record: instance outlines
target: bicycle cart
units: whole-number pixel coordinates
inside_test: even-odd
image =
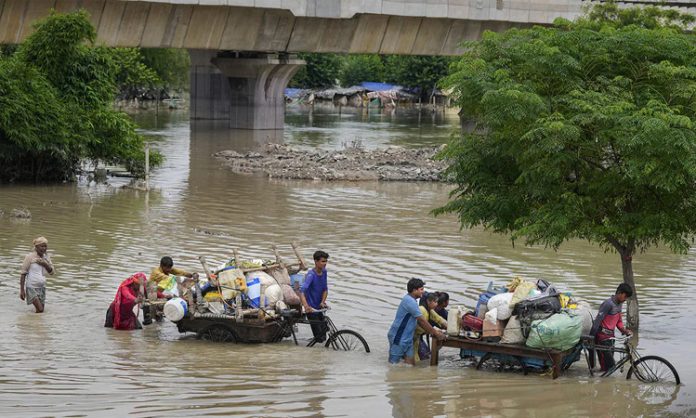
[[[334,323],[326,314],[326,310],[317,311],[323,314],[323,319],[319,320],[309,319],[307,315],[295,309],[289,309],[282,312],[279,317],[272,319],[252,319],[246,318],[242,321],[237,321],[234,316],[218,314],[194,314],[175,323],[180,333],[195,332],[199,339],[216,342],[251,343],[275,343],[292,336],[296,345],[299,345],[294,327],[299,324],[316,324],[324,326],[327,331],[326,341],[322,342],[326,348],[343,351],[361,351],[370,352],[369,346],[365,339],[356,331],[348,329],[338,329]],[[311,347],[320,342],[313,337],[306,346]]]
[[[575,348],[566,351],[537,349],[520,345],[495,343],[458,337],[449,337],[444,340],[431,339],[431,352],[430,366],[436,366],[439,362],[439,352],[442,347],[449,347],[458,348],[468,355],[477,359],[476,369],[492,367],[500,371],[513,370],[519,370],[526,375],[532,367],[551,367],[553,380],[559,377],[565,369],[563,367],[575,353]]]
[[[290,310],[283,312],[282,317],[286,318],[285,325],[285,331],[291,334],[296,345],[299,345],[294,329],[296,324],[319,325],[324,327],[327,331],[325,342],[320,341],[313,337],[307,344],[309,348],[319,343],[323,343],[328,348],[345,351],[359,351],[363,350],[368,353],[370,352],[369,346],[365,339],[356,331],[348,329],[338,329],[330,318],[326,314],[326,309],[314,311],[322,314],[323,318],[318,320],[308,318],[307,314],[302,314],[295,310]]]
[[[296,329],[299,324],[320,326],[328,332],[324,346],[335,350],[371,352],[369,346],[363,337],[356,331],[338,328],[326,314],[327,309],[317,310],[321,319],[314,319],[302,312],[299,293],[299,283],[295,282],[293,288],[289,268],[296,272],[306,268],[307,264],[294,241],[291,246],[297,258],[298,263],[288,264],[282,260],[275,245],[272,247],[276,260],[260,260],[244,265],[248,260],[241,260],[237,250],[233,249],[233,258],[214,272],[209,268],[205,256],[198,257],[207,277],[206,291],[213,294],[212,299],[205,295],[197,279],[190,283],[190,287],[179,292],[183,297],[170,300],[148,300],[147,304],[155,307],[163,305],[165,314],[177,327],[180,333],[194,332],[199,339],[220,342],[249,343],[275,343],[292,336],[297,345]],[[313,346],[320,342],[313,338],[307,346]],[[171,313],[167,315],[167,305]]]

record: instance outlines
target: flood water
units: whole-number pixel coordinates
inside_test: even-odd
[[[279,139],[268,133],[230,132],[212,123],[190,123],[185,113],[140,114],[135,117],[154,145],[168,157],[163,167],[154,172],[149,193],[120,187],[127,181],[113,178],[108,184],[81,183],[50,186],[0,186],[0,207],[5,213],[0,219],[0,352],[0,416],[199,416],[312,417],[617,416],[695,416],[696,408],[695,320],[696,254],[676,255],[661,247],[635,257],[634,264],[642,311],[639,349],[645,354],[657,354],[672,361],[684,382],[679,388],[650,386],[618,375],[592,379],[580,361],[557,381],[547,376],[478,371],[459,358],[457,349],[444,348],[439,367],[388,366],[386,334],[409,277],[425,277],[427,289],[449,291],[453,305],[474,306],[474,294],[493,280],[502,283],[515,277],[543,278],[597,306],[616,289],[621,277],[619,257],[583,242],[568,242],[557,252],[536,247],[512,246],[509,239],[476,229],[460,231],[454,217],[433,218],[428,212],[447,200],[447,184],[388,183],[336,183],[270,180],[260,175],[236,175],[220,167],[210,154],[223,149],[250,150],[269,140],[280,140],[300,146],[333,149],[357,140],[367,147],[395,145],[410,146],[444,143],[459,121],[455,114],[364,114],[354,111],[290,109],[287,116],[287,129]],[[233,247],[248,257],[272,257],[271,244],[278,244],[282,255],[291,260],[290,241],[299,240],[308,259],[316,248],[329,252],[330,316],[338,326],[359,330],[371,346],[372,353],[339,352],[293,345],[291,340],[265,345],[238,345],[203,342],[182,334],[168,321],[131,332],[103,329],[104,313],[119,283],[134,271],[150,271],[164,254],[173,256],[177,267],[200,271],[199,254],[219,262],[231,257]],[[23,256],[30,250],[32,238],[46,235],[57,273],[49,278],[46,313],[37,316],[18,296],[19,270]],[[28,221],[10,218],[10,210],[26,206],[34,216]],[[301,341],[312,335],[307,326],[300,326]]]

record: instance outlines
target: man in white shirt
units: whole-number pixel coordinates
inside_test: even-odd
[[[32,305],[36,308],[36,313],[42,313],[44,309],[46,294],[46,274],[54,274],[54,269],[47,251],[47,239],[41,236],[33,240],[34,250],[25,257],[22,266],[20,280],[20,300],[26,300],[27,305]]]

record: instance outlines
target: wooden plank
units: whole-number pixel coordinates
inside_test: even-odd
[[[473,350],[498,354],[505,354],[515,356],[537,358],[546,360],[549,359],[552,361],[553,378],[556,379],[562,372],[561,367],[563,358],[572,352],[573,348],[565,351],[555,350],[546,350],[538,349],[517,345],[507,345],[476,340],[469,340],[456,337],[449,337],[443,341],[433,340],[431,347],[431,357],[430,366],[436,366],[439,361],[439,350],[443,347],[448,347]]]

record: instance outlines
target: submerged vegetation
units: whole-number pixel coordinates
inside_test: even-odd
[[[144,138],[136,132],[136,126],[126,115],[114,110],[112,105],[120,84],[135,77],[156,77],[155,73],[136,65],[129,69],[120,64],[128,59],[137,64],[132,54],[123,50],[97,47],[93,44],[96,34],[84,10],[69,14],[54,13],[36,24],[34,33],[18,48],[5,48],[0,56],[0,182],[28,181],[33,182],[51,182],[71,180],[75,176],[83,160],[124,165],[136,174],[142,172],[144,163]],[[161,155],[154,153],[151,164],[156,165],[161,161]]]

